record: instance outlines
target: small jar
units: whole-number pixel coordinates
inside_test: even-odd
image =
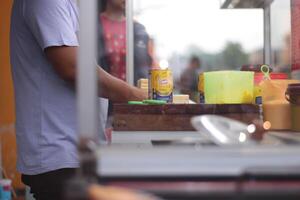
[[[289,102],[290,102],[291,110],[291,120],[292,130],[300,132],[300,94],[300,85],[299,83],[297,84],[289,84],[286,93],[286,97]]]
[[[8,179],[2,179],[4,180],[0,180],[0,199],[3,200],[11,200],[11,187],[12,181]]]

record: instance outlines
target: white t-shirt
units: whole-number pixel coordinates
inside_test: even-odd
[[[78,138],[76,104],[76,98],[74,89],[57,75],[44,53],[45,48],[53,46],[79,46],[77,35],[79,30],[78,17],[78,8],[75,0],[15,0],[12,11],[11,26],[11,57],[12,71],[15,91],[16,111],[16,127],[18,154],[17,167],[20,172],[27,175],[34,175],[64,168],[77,168],[79,165],[77,153],[77,142]]]

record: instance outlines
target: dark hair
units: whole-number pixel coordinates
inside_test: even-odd
[[[98,9],[99,13],[101,13],[105,11],[107,4],[107,0],[98,0]]]
[[[190,62],[193,63],[199,63],[197,64],[201,65],[201,60],[198,56],[194,55],[193,54],[190,58]]]

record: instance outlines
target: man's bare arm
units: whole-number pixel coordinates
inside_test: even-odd
[[[99,86],[100,85],[101,85],[100,96],[108,98],[115,102],[135,100],[142,100],[147,99],[147,94],[141,90],[128,84],[125,82],[112,76],[102,69],[102,68],[98,67]]]
[[[107,98],[115,102],[119,102],[133,100],[142,100],[148,97],[143,91],[128,84],[127,83],[112,76],[103,70],[102,68],[98,67],[97,71],[99,79],[98,87],[100,92],[99,96]],[[70,83],[75,84],[76,80],[77,53],[78,49],[79,48],[75,47],[59,46],[61,47],[50,47],[45,49],[45,53],[48,59],[51,63],[53,65],[54,69],[61,78]]]

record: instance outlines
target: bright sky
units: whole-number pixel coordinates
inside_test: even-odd
[[[220,9],[220,0],[134,0],[135,11],[142,10],[136,14],[136,19],[146,26],[148,32],[155,40],[157,47],[158,54],[163,57],[167,57],[173,52],[184,52],[189,45],[193,44],[199,46],[202,50],[210,52],[217,52],[221,50],[227,41],[241,42],[245,50],[249,52],[263,47],[263,11],[258,9],[228,10],[224,10]]]

